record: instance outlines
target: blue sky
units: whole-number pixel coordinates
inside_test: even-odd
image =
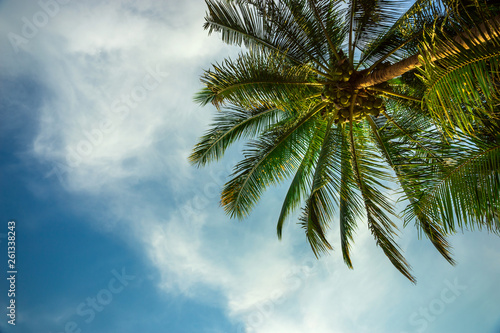
[[[238,51],[221,43],[217,36],[208,36],[202,28],[205,6],[203,1],[0,1],[0,187],[0,248],[7,253],[7,221],[16,220],[17,279],[16,284],[17,326],[8,325],[5,313],[0,321],[0,332],[95,332],[204,332],[208,333],[235,332],[281,333],[308,332],[358,333],[363,332],[500,332],[500,243],[498,237],[481,232],[459,234],[451,238],[458,266],[452,267],[410,226],[402,230],[399,242],[419,282],[414,286],[394,269],[375,244],[364,223],[359,226],[353,251],[354,271],[346,268],[338,251],[317,261],[308,247],[302,229],[291,219],[280,242],[274,232],[285,187],[268,191],[249,219],[241,222],[229,219],[219,206],[218,193],[239,154],[236,146],[224,160],[201,170],[190,166],[186,157],[216,111],[211,107],[202,108],[192,103],[192,96],[201,86],[198,79],[204,68]],[[6,257],[1,266],[0,303],[6,314],[7,299]],[[329,237],[338,249],[337,229],[334,222]]]

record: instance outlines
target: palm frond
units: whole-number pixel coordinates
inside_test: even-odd
[[[321,253],[325,253],[332,248],[326,237],[326,231],[329,227],[329,222],[335,211],[335,205],[338,205],[338,200],[334,194],[339,192],[334,190],[334,188],[339,188],[340,182],[338,169],[338,160],[334,159],[338,156],[340,151],[339,132],[338,128],[332,128],[333,121],[329,120],[315,169],[311,190],[305,206],[303,214],[300,218],[300,223],[305,230],[306,237],[314,253],[318,257]]]
[[[322,83],[315,82],[316,78],[308,66],[291,66],[283,56],[277,53],[264,54],[251,51],[241,55],[235,60],[228,59],[221,64],[215,64],[213,70],[206,71],[201,80],[205,87],[194,99],[201,104],[204,105],[210,102],[217,107],[227,103],[251,106],[265,102],[280,105],[286,104],[291,101],[305,98],[322,90],[314,89],[314,87],[323,87]]]
[[[397,227],[391,220],[387,214],[394,215],[391,203],[389,203],[389,199],[380,192],[379,188],[386,188],[379,180],[390,180],[390,175],[383,171],[384,167],[378,160],[377,156],[368,149],[365,135],[350,122],[350,145],[354,175],[366,209],[366,214],[369,228],[377,243],[394,266],[406,277],[415,284],[416,280],[410,273],[410,267],[406,260],[401,253],[398,245],[393,241],[396,234]],[[358,140],[355,140],[354,131]]]
[[[256,140],[249,142],[248,147],[244,152],[244,159],[237,164],[230,180],[224,186],[221,197],[221,203],[227,213],[232,217],[244,218],[248,214],[258,200],[261,194],[269,185],[278,183],[290,176],[293,171],[299,166],[307,150],[309,141],[315,125],[314,119],[317,113],[323,108],[325,104],[312,105],[308,111],[299,113],[295,118],[289,119],[280,126],[276,126],[265,132]]]
[[[216,115],[215,120],[211,127],[199,140],[189,158],[191,163],[198,166],[203,166],[209,162],[220,159],[228,147],[238,139],[253,137],[275,124],[287,114],[275,106],[261,105],[249,110],[240,106],[235,106],[226,108]]]
[[[251,50],[266,49],[281,53],[290,61],[296,64],[314,63],[317,68],[328,69],[324,64],[326,53],[325,48],[326,42],[325,37],[319,28],[312,20],[313,12],[306,6],[305,1],[281,1],[277,2],[257,0],[239,1],[222,1],[206,0],[210,12],[206,17],[205,29],[209,29],[209,33],[216,32],[221,32],[223,41],[229,44],[244,45]],[[333,40],[339,40],[338,36],[341,32],[339,21],[329,30],[329,34],[334,36]]]
[[[470,1],[454,0],[416,0],[412,5],[392,26],[392,27],[376,38],[371,40],[362,51],[361,62],[365,62],[368,64],[374,64],[376,60],[380,60],[388,54],[390,54],[389,61],[394,62],[399,61],[403,58],[416,54],[420,51],[419,46],[419,41],[428,27],[440,27],[440,29],[435,29],[434,32],[441,36],[445,33],[457,32],[457,27],[464,27],[462,30],[492,18],[499,14],[500,10],[494,0],[474,0]]]
[[[319,69],[328,73],[329,53],[329,42],[336,43],[332,46],[337,50],[340,49],[343,37],[342,21],[337,13],[339,5],[329,1],[313,1],[302,0],[296,1],[287,0],[283,1],[259,1],[268,4],[268,8],[266,14],[270,23],[273,27],[273,32],[277,41],[282,39],[285,44],[280,47],[294,54],[300,54],[302,63],[312,63]],[[322,19],[328,19],[327,24],[323,24],[323,20],[318,20],[318,17]]]
[[[308,193],[312,184],[312,177],[314,169],[324,137],[326,129],[326,122],[318,122],[318,125],[310,141],[308,149],[303,158],[301,163],[296,172],[285,197],[277,224],[277,234],[279,239],[281,239],[283,226],[288,216],[296,209],[300,206],[302,200]]]
[[[363,50],[367,43],[377,36],[389,29],[394,22],[400,17],[401,4],[395,1],[377,0],[350,0],[348,4],[347,16],[346,21],[349,22],[348,29],[349,27],[349,58],[352,64],[354,51],[356,48]]]
[[[329,57],[331,62],[334,56],[338,62],[341,59],[339,53],[339,49],[345,36],[343,32],[345,31],[342,27],[341,22],[340,7],[340,3],[336,3],[326,0],[318,1],[312,0],[308,0],[308,4],[316,19],[317,25],[328,42],[329,50],[332,53],[333,57]]]
[[[424,97],[424,103],[435,120],[437,125],[443,127],[446,132],[451,135],[457,127],[466,132],[472,132],[477,118],[492,117],[494,107],[498,102],[500,94],[500,26],[494,19],[484,26],[485,29],[477,29],[477,34],[467,33],[461,33],[460,37],[432,40],[432,36],[423,46],[423,58],[424,65],[421,71],[423,81],[427,88]],[[438,62],[432,60],[437,57],[442,57]]]
[[[418,53],[418,40],[414,38],[422,35],[426,26],[431,25],[437,20],[446,16],[446,7],[442,5],[442,1],[428,0],[418,0],[403,14],[399,18],[389,29],[382,34],[371,40],[362,51],[361,61],[368,64],[373,64],[390,53],[388,60],[393,62],[401,60],[404,57]]]
[[[307,1],[283,1],[282,5],[276,3],[275,17],[271,19],[278,25],[282,25],[283,14],[288,13],[285,19],[290,18],[289,22],[286,22],[288,27],[294,26],[294,30],[289,30],[289,32],[295,32],[294,36],[289,33],[289,38],[296,41],[301,45],[302,51],[308,55],[310,59],[314,59],[319,67],[326,72],[328,71],[328,45],[320,25],[318,25],[316,18]]]
[[[420,191],[420,199],[409,206],[406,212],[407,217],[412,217],[417,212],[441,223],[445,229],[454,232],[458,229],[471,228],[485,228],[490,231],[499,232],[498,225],[498,218],[500,210],[500,157],[500,138],[492,142],[486,142],[473,137],[467,137],[463,135],[448,147],[447,168],[438,169],[431,175],[420,174],[425,178],[425,183],[418,184]]]
[[[341,180],[339,194],[340,192],[340,201],[339,206],[340,210],[339,219],[341,245],[342,253],[344,261],[349,268],[353,268],[353,266],[350,255],[351,242],[353,242],[354,232],[356,228],[358,220],[364,217],[361,207],[363,207],[363,201],[357,192],[356,181],[352,167],[352,158],[350,150],[349,141],[344,130],[342,137],[341,160]]]
[[[412,203],[417,200],[410,195],[409,187],[412,181],[412,177],[410,177],[402,165],[407,164],[406,157],[401,153],[411,147],[405,147],[401,150],[401,141],[398,136],[396,139],[400,144],[395,144],[391,141],[391,137],[385,135],[388,131],[381,130],[384,124],[378,124],[371,116],[368,120],[372,129],[372,133],[374,141],[385,159],[386,163],[391,166],[395,173],[399,183],[407,199]],[[417,229],[423,232],[442,256],[453,266],[455,262],[451,254],[451,247],[445,236],[444,232],[440,225],[431,220],[426,216],[415,211],[416,223]]]

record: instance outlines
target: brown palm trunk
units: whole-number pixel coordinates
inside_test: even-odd
[[[498,38],[500,35],[500,15],[490,20],[453,38],[454,42],[446,42],[441,45],[435,55],[431,56],[430,61],[435,61],[456,54],[460,52],[460,48],[453,44],[457,44],[465,49],[469,49],[469,43],[480,44],[485,42],[493,38]],[[422,65],[418,59],[420,54],[417,54],[402,60],[386,68],[379,70],[375,70],[368,75],[357,80],[353,86],[357,89],[372,86],[382,83],[399,76]],[[464,41],[464,37],[469,42]]]

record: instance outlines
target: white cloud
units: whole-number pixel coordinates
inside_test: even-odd
[[[197,116],[198,107],[192,103],[192,95],[198,89],[199,59],[212,56],[220,51],[221,45],[209,40],[202,28],[203,8],[186,2],[174,7],[156,2],[104,2],[72,3],[61,5],[57,14],[24,46],[20,59],[30,58],[33,62],[28,66],[9,50],[8,59],[10,71],[33,75],[49,93],[39,111],[40,130],[36,137],[33,149],[40,158],[55,164],[52,175],[63,175],[67,186],[73,190],[100,191],[116,182],[128,179],[155,177],[167,173],[185,173],[187,169],[185,139],[201,128],[199,121],[208,117],[206,112]],[[27,7],[19,6],[11,17],[30,17],[42,9],[36,6]],[[149,160],[161,148],[170,159]],[[20,32],[23,21],[11,20],[11,30]],[[173,16],[174,12],[183,16]]]

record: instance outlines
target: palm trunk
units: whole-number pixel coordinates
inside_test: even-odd
[[[471,43],[475,45],[483,43],[493,38],[498,38],[500,35],[500,15],[490,20],[453,38],[453,42],[446,42],[441,45],[435,55],[431,56],[430,61],[435,61],[459,53],[461,49],[468,49]],[[368,75],[357,80],[353,86],[357,89],[372,86],[382,83],[399,76],[423,65],[419,61],[420,52],[408,58],[402,60],[384,69],[374,71]]]

